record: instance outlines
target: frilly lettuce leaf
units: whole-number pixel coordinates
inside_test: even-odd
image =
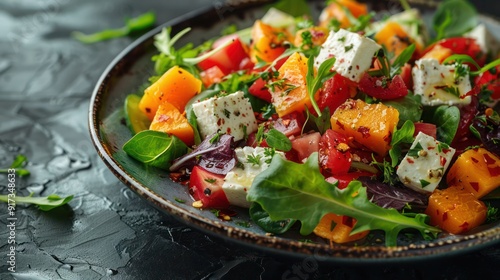
[[[367,198],[366,188],[358,181],[353,181],[343,190],[338,189],[334,184],[328,183],[320,172],[318,162],[318,153],[313,153],[304,164],[287,161],[278,156],[274,157],[268,169],[261,173],[255,178],[247,196],[247,200],[260,204],[272,220],[296,219],[301,222],[300,234],[305,235],[312,233],[322,217],[328,213],[334,213],[340,215],[345,215],[355,218],[357,222],[353,229],[352,234],[368,230],[381,230],[385,232],[386,246],[396,246],[398,233],[403,229],[410,228],[418,230],[424,238],[434,238],[440,230],[425,223],[428,216],[421,214],[417,214],[413,217],[406,216],[393,209],[385,209],[374,204]]]

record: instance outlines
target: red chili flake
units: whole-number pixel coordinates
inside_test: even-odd
[[[474,163],[478,163],[480,161],[476,159],[477,158],[471,157],[471,159]]]
[[[442,221],[446,221],[448,217],[448,212],[444,212],[442,216]]]
[[[360,126],[357,131],[361,133],[363,138],[369,138],[370,136],[370,132],[369,134],[370,128],[362,126]]]
[[[344,125],[337,120],[336,123],[342,130],[346,130],[345,129]]]
[[[433,150],[436,148],[434,146],[430,146],[426,148],[429,150]]]
[[[488,170],[490,174],[490,176],[495,177],[500,175],[500,166],[495,166],[497,167],[488,167]]]
[[[477,182],[471,182],[469,183],[473,189],[477,192],[479,191],[479,183]]]
[[[463,224],[459,226],[459,227],[463,229],[464,232],[468,230],[469,228],[469,224],[468,222],[464,222]]]
[[[225,122],[225,120],[221,118],[220,117],[217,121],[217,125],[220,126],[224,124]]]
[[[448,160],[444,157],[440,156],[440,162],[441,166],[445,166],[445,165],[447,161]]]
[[[342,216],[342,224],[346,225],[347,226],[352,228],[354,225],[355,221],[352,217],[346,216]]]
[[[410,158],[408,156],[407,161],[411,164],[413,164],[415,162]]]
[[[488,165],[490,164],[494,164],[496,162],[495,159],[492,158],[488,155],[490,154],[483,154],[483,157],[485,161]]]
[[[231,134],[231,128],[228,127],[226,131],[228,133],[226,134]]]
[[[383,137],[383,139],[386,143],[390,144],[390,143],[392,139],[392,132],[389,132],[388,134]]]
[[[165,122],[169,120],[170,118],[170,116],[162,114],[158,117],[158,121],[161,122]]]

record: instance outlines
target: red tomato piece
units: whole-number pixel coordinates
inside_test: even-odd
[[[248,54],[244,45],[241,41],[238,36],[229,35],[216,41],[213,46],[215,48],[220,45],[229,40],[233,40],[230,44],[206,59],[198,63],[199,69],[206,70],[214,66],[218,66],[221,71],[226,75],[227,75],[235,71],[241,70],[242,62],[250,59]],[[246,63],[246,67],[254,66],[252,64]]]
[[[336,74],[325,82],[319,94],[318,105],[322,112],[327,106],[332,114],[341,104],[342,104],[349,98],[353,97],[356,93],[356,83],[340,75]]]
[[[442,47],[447,48],[451,50],[453,54],[463,54],[468,55],[474,59],[480,66],[484,65],[486,59],[486,55],[482,52],[481,47],[477,44],[476,40],[472,38],[460,37],[456,37],[454,38],[449,38],[443,39],[433,44],[426,49],[422,55],[424,55],[438,45]],[[474,66],[469,64],[472,70],[478,70]]]
[[[477,95],[480,91],[485,89],[491,92],[491,99],[500,99],[500,66],[497,66],[494,70],[487,71],[480,75],[475,78],[475,86],[471,91],[471,95],[475,94]]]
[[[413,84],[412,71],[412,66],[408,63],[406,63],[401,69],[401,74],[400,74],[408,90],[413,88]]]
[[[268,88],[266,87],[266,83],[263,78],[259,78],[250,86],[248,90],[250,94],[259,98],[266,101],[266,102],[271,103],[272,101],[271,93],[270,93]]]
[[[301,162],[309,157],[313,152],[317,152],[319,149],[319,143],[321,135],[318,131],[313,133],[305,134],[292,140],[292,149],[294,150],[297,157],[297,162]]]
[[[414,125],[415,129],[414,133],[413,137],[414,136],[418,135],[419,132],[421,132],[427,135],[431,136],[436,139],[437,133],[437,128],[435,124],[429,123],[416,122]]]
[[[332,130],[328,129],[322,136],[319,143],[319,163],[321,168],[324,173],[331,175],[335,175],[344,174],[348,172],[350,168],[352,159],[351,160],[351,155],[346,137],[342,134]]]
[[[215,83],[219,83],[225,75],[220,69],[218,66],[214,66],[210,68],[201,72],[200,73],[200,77],[205,87],[209,87],[213,84]]]
[[[359,89],[368,95],[376,98],[384,100],[388,100],[406,96],[408,94],[408,90],[406,85],[404,81],[400,75],[395,75],[391,81],[386,77],[379,77],[371,76],[366,72],[361,79],[359,83]]]
[[[302,128],[304,125],[305,119],[302,113],[298,112],[293,112],[289,114],[272,120],[267,123],[266,126],[274,128],[279,131],[283,133],[287,137],[300,135],[302,132]]]
[[[198,166],[195,166],[192,171],[190,178],[189,185],[189,189],[190,193],[196,201],[201,201],[203,205],[202,208],[214,208],[223,209],[229,207],[229,202],[222,188],[224,180],[224,176],[222,175],[212,173]]]

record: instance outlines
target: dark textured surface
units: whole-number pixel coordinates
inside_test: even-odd
[[[499,273],[500,245],[470,254],[431,262],[389,266],[381,264],[367,266],[324,264],[313,256],[303,259],[287,259],[250,250],[196,231],[157,211],[133,193],[108,170],[97,155],[88,135],[87,118],[90,95],[97,80],[108,64],[119,52],[132,42],[133,38],[123,38],[85,46],[69,37],[71,30],[89,32],[122,25],[123,19],[151,10],[156,12],[161,23],[202,6],[221,6],[222,0],[161,1],[145,0],[84,1],[68,0],[2,0],[0,4],[0,114],[0,167],[7,167],[15,154],[22,153],[28,156],[31,176],[16,181],[18,195],[27,195],[30,191],[37,195],[56,193],[63,195],[75,194],[75,198],[68,206],[48,212],[21,206],[16,209],[16,274],[9,274],[6,261],[8,228],[5,204],[0,204],[0,279],[497,279]],[[6,176],[0,175],[0,192],[5,194]],[[496,15],[497,11],[487,9],[488,13]]]

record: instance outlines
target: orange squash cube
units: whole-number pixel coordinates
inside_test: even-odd
[[[256,20],[252,28],[251,33],[252,42],[250,48],[250,55],[252,62],[257,63],[262,60],[266,62],[272,62],[277,58],[286,50],[286,46],[283,44],[287,41],[292,41],[292,37],[289,32],[289,31],[283,28],[277,28],[270,25],[264,23],[260,20]]]
[[[452,234],[459,234],[464,233],[475,227],[479,226],[486,220],[487,212],[487,208],[483,202],[478,200],[474,195],[460,187],[456,186],[451,186],[443,190],[437,189],[430,195],[428,206],[425,212],[430,218],[430,223]]]
[[[483,148],[476,149],[471,149],[466,151],[460,155],[448,171],[447,180],[448,185],[456,185],[461,187],[473,194],[478,199],[484,196],[500,186],[500,159],[494,154]]]
[[[399,23],[392,21],[388,21],[374,36],[374,40],[378,43],[384,46],[389,52],[394,53],[395,58],[406,48],[413,43],[415,43],[416,51],[418,54],[422,50],[423,46],[422,46],[416,42],[410,37]]]
[[[150,120],[153,119],[160,104],[165,103],[169,103],[175,106],[179,111],[183,112],[188,101],[194,96],[201,92],[202,85],[202,81],[197,78],[187,71],[178,66],[174,66],[167,71],[155,82],[146,89],[142,98],[139,104],[139,108],[147,115]]]
[[[152,130],[164,132],[176,136],[184,142],[188,146],[192,146],[194,143],[194,130],[188,122],[185,114],[180,112],[175,106],[169,103],[162,103],[159,107],[149,129]]]
[[[361,100],[357,100],[349,99],[337,108],[331,117],[330,121],[333,130],[343,134],[348,137],[352,137],[354,141],[381,156],[385,156],[389,150],[393,132],[397,125],[399,120],[399,112],[394,108],[380,103],[376,104],[368,104]]]
[[[311,101],[309,97],[306,84],[307,66],[307,58],[303,55],[297,52],[290,56],[280,68],[278,78],[272,81],[273,85],[270,89],[270,91],[272,98],[272,102],[275,107],[277,114],[281,117],[286,115],[295,111],[301,112],[305,110],[306,106],[311,108]]]
[[[368,8],[366,4],[362,3],[352,0],[338,0],[336,1],[332,1],[322,12],[319,19],[320,21],[320,26],[328,28],[332,20],[337,20],[340,24],[339,28],[349,28],[352,24],[349,19],[349,17],[345,12],[344,8],[348,9],[351,14],[356,18],[358,18],[363,15],[368,15]]]
[[[441,63],[448,57],[454,54],[452,50],[448,48],[444,47],[440,45],[435,45],[435,46],[423,55],[420,59],[431,58],[438,60]]]
[[[331,240],[331,241],[339,244],[351,242],[359,240],[367,236],[370,231],[365,231],[351,235],[352,230],[355,223],[355,219],[345,216],[329,213],[324,216],[316,227],[313,232],[317,235],[324,238]]]

